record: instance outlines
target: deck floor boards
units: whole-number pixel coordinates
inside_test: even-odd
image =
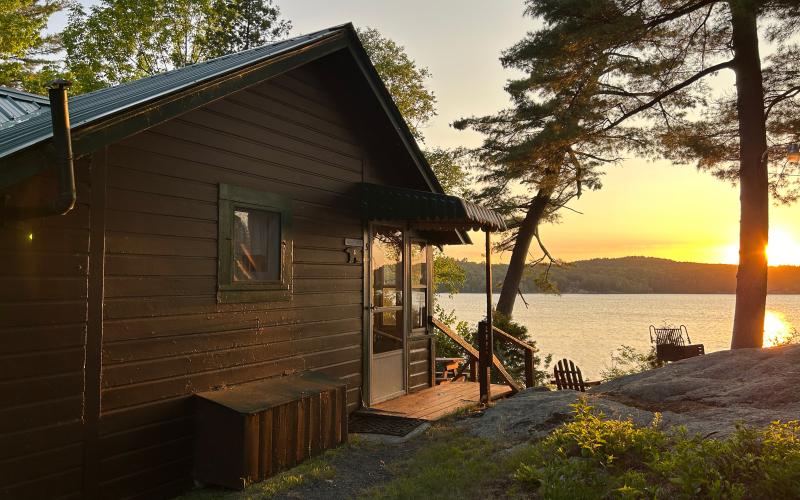
[[[460,409],[478,406],[480,399],[478,382],[455,382],[440,385],[373,405],[370,409],[361,410],[372,413],[435,421]],[[511,394],[511,390],[508,386],[492,384],[492,400]]]

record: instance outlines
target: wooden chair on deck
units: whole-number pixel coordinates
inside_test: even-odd
[[[436,384],[447,383],[455,381],[462,372],[458,370],[465,362],[465,358],[448,358],[438,357],[435,359],[436,363]]]
[[[558,390],[572,390],[585,392],[587,387],[599,385],[600,381],[584,382],[581,371],[570,359],[566,359],[559,360],[554,368],[554,381]]]

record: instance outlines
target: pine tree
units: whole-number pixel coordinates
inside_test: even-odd
[[[741,196],[740,255],[732,347],[761,347],[767,280],[768,210],[771,192],[779,201],[790,202],[797,198],[797,185],[785,153],[788,143],[797,140],[798,118],[795,99],[800,91],[800,72],[797,65],[796,23],[800,20],[800,7],[794,0],[527,0],[525,13],[543,22],[543,27],[532,32],[503,55],[504,65],[524,70],[527,75],[507,85],[515,101],[513,122],[525,133],[541,125],[519,119],[529,107],[554,106],[550,119],[558,119],[564,128],[576,130],[568,142],[582,145],[581,150],[601,162],[606,154],[627,151],[689,163],[739,184]],[[736,78],[735,95],[712,93],[707,79],[723,70],[732,70]],[[541,169],[525,161],[552,147],[534,142],[512,151],[528,169]],[[760,38],[771,44],[775,55],[762,58]],[[558,114],[569,107],[573,111],[566,119]]]

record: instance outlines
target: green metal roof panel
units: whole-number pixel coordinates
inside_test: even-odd
[[[116,86],[103,89],[71,98],[69,104],[71,128],[75,129],[92,123],[108,116],[136,107],[164,96],[210,80],[292,50],[339,32],[347,25],[342,25],[217,58]],[[5,127],[0,127],[0,158],[1,158],[48,139],[52,136],[51,120],[49,108],[43,107],[24,121],[8,122]]]
[[[362,196],[361,201],[363,218],[367,220],[422,222],[434,224],[441,223],[442,229],[449,228],[480,230],[503,231],[507,229],[504,221],[500,215],[489,209],[450,195],[368,183],[361,183]]]
[[[30,118],[44,108],[49,110],[49,101],[47,97],[18,90],[6,87],[0,86],[0,130],[10,127]]]

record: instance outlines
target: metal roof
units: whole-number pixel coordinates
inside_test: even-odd
[[[469,237],[463,230],[471,227],[505,230],[503,219],[492,211],[457,198],[436,193],[442,189],[435,174],[428,163],[359,40],[352,24],[348,23],[304,35],[188,66],[123,84],[76,96],[69,101],[70,123],[73,134],[82,128],[97,127],[102,134],[120,115],[150,106],[155,107],[174,96],[200,85],[212,84],[229,76],[237,76],[252,67],[275,57],[301,55],[310,47],[329,38],[334,39],[345,34],[352,53],[411,156],[432,192],[393,188],[388,192],[381,192],[378,185],[373,190],[370,205],[377,213],[408,216],[407,219],[438,220],[443,224],[450,223],[448,230],[431,229],[440,235],[443,243],[469,243]],[[51,117],[47,98],[8,89],[7,94],[13,93],[13,109],[30,111],[24,115],[0,124],[0,159],[47,141],[52,137]],[[20,171],[8,176],[12,183],[36,171],[20,167]],[[400,203],[400,207],[382,207],[381,197]],[[152,123],[134,125],[144,128]],[[114,140],[103,134],[102,140]],[[420,211],[421,205],[429,208]],[[449,231],[449,237],[441,236]],[[12,169],[17,168],[12,160]]]
[[[362,216],[368,220],[413,222],[418,223],[427,223],[430,228],[446,229],[506,231],[507,227],[502,217],[494,211],[454,196],[431,192],[367,183],[362,183]]]
[[[18,90],[2,86],[0,86],[0,130],[10,127],[20,122],[29,118],[44,108],[49,109],[49,101],[47,97]]]
[[[221,57],[130,82],[73,97],[69,102],[71,129],[75,129],[173,93],[235,71],[340,32],[351,25],[342,25]],[[0,158],[4,157],[50,138],[52,134],[50,111],[31,99],[25,106],[41,106],[25,120],[10,121],[0,129]],[[15,101],[20,102],[15,96]]]

